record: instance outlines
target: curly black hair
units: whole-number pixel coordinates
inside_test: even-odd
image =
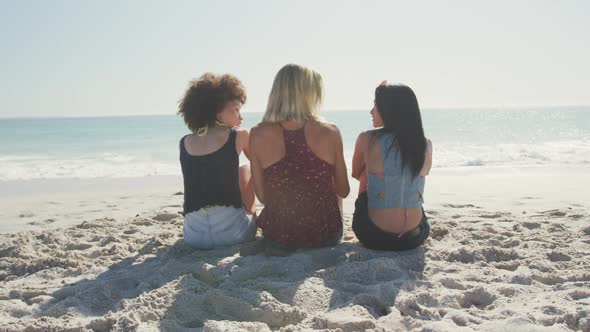
[[[246,94],[245,89],[241,81],[236,77],[230,74],[218,75],[211,73],[205,73],[198,79],[191,81],[188,88],[179,104],[178,114],[182,115],[183,119],[190,130],[195,132],[202,127],[215,125],[216,115],[223,109],[227,102],[236,100],[243,104],[246,102]]]

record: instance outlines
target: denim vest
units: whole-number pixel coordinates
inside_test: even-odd
[[[368,208],[373,209],[396,208],[421,208],[424,201],[423,196],[425,184],[425,176],[419,176],[413,177],[411,171],[407,166],[402,169],[401,155],[396,143],[395,137],[391,134],[383,134],[378,137],[381,148],[381,153],[383,162],[384,176],[382,177],[368,172]]]

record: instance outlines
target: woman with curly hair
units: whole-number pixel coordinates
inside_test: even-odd
[[[239,129],[242,120],[240,109],[247,99],[244,87],[239,79],[229,74],[221,75],[206,73],[198,79],[191,82],[179,106],[179,113],[192,133],[183,137],[180,142],[180,159],[184,184],[184,241],[192,247],[202,249],[211,249],[216,247],[232,245],[253,239],[256,231],[256,226],[252,219],[255,198],[253,188],[250,182],[250,170],[248,165],[239,166],[239,155],[243,152],[248,156],[249,132],[245,129]]]

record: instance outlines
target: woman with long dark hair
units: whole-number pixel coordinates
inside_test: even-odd
[[[375,89],[374,107],[370,112],[373,118],[373,125],[376,129],[366,131],[360,134],[357,140],[353,157],[352,176],[360,181],[359,192],[353,217],[353,230],[361,243],[368,248],[382,250],[406,250],[420,246],[428,237],[430,228],[422,207],[425,182],[425,176],[429,173],[432,163],[432,143],[425,137],[417,99],[412,89],[404,85],[390,85],[384,82]]]

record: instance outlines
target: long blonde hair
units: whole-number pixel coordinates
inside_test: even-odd
[[[321,76],[318,72],[306,67],[294,64],[288,64],[281,68],[275,77],[269,97],[268,105],[262,121],[268,122],[316,120],[319,119],[319,113],[323,98],[323,81]]]

